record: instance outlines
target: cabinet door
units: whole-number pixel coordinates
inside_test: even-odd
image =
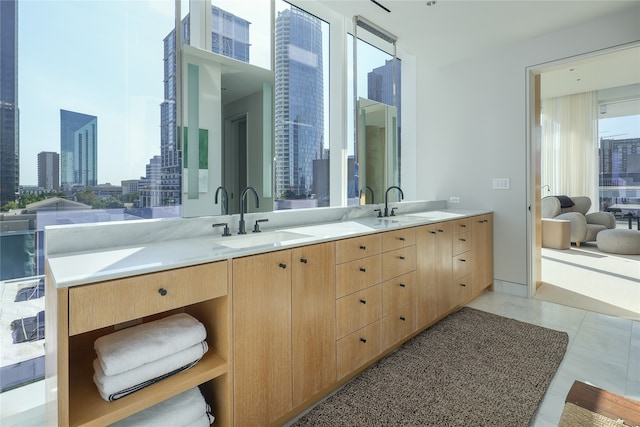
[[[416,231],[416,250],[417,258],[416,263],[417,285],[417,326],[419,329],[427,325],[438,317],[437,302],[436,271],[436,230],[435,225],[420,226]]]
[[[492,214],[488,214],[472,218],[472,231],[473,235],[472,244],[472,249],[474,258],[473,269],[473,287],[472,289],[473,295],[477,295],[483,290],[493,285],[493,225]]]
[[[336,381],[335,282],[335,242],[297,248],[292,250],[292,266],[293,364],[293,407],[298,406]]]
[[[291,279],[291,251],[279,251],[233,260],[233,316],[234,338],[234,421],[237,426],[252,426],[267,425],[285,414],[292,409]]]
[[[450,310],[455,306],[455,295],[453,295],[451,286],[453,279],[452,270],[453,266],[452,253],[452,225],[455,221],[435,223],[436,239],[436,274],[435,281],[437,290],[438,308],[438,315],[444,314]]]

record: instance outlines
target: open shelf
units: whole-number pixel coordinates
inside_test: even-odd
[[[210,349],[195,366],[127,396],[112,402],[105,401],[100,395],[92,379],[93,375],[92,360],[79,366],[70,367],[70,426],[104,426],[120,420],[189,389],[228,373],[228,364],[226,360]]]

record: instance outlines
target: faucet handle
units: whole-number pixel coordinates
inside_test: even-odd
[[[395,212],[394,214],[395,210],[399,209],[397,207],[393,207],[391,210],[390,216],[395,216]]]
[[[229,231],[228,223],[216,223],[218,224],[213,224],[212,227],[215,227],[224,226],[224,228],[222,236],[231,236],[230,229]]]
[[[262,222],[268,222],[268,219],[259,219],[257,220],[256,220],[253,231],[254,233],[261,232],[260,228],[259,227],[259,223]]]
[[[380,218],[382,217],[382,213],[380,208],[376,209],[374,209],[374,212],[378,212],[378,213],[377,217]]]

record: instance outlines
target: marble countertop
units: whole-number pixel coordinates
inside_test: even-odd
[[[125,277],[234,258],[277,250],[402,228],[456,219],[488,213],[484,211],[443,209],[439,210],[411,213],[386,218],[366,217],[350,220],[278,228],[257,233],[249,232],[245,235],[221,236],[222,229],[218,229],[216,235],[169,240],[58,254],[48,256],[47,261],[58,288],[69,287]]]

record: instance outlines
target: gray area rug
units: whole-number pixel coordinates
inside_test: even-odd
[[[373,366],[301,417],[294,426],[528,426],[532,419],[565,353],[568,342],[568,334],[470,308],[464,307],[412,339],[395,352]]]

